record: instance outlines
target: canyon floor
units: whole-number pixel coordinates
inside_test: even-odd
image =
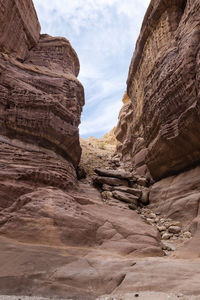
[[[152,242],[152,236],[157,240],[157,235],[167,234],[167,224],[174,221],[162,218],[146,207],[135,209],[130,209],[128,204],[115,199],[104,198],[105,193],[95,188],[92,184],[92,178],[95,174],[94,169],[101,168],[117,171],[122,168],[118,159],[114,154],[115,146],[104,143],[93,138],[81,141],[83,152],[81,164],[86,169],[87,177],[80,180],[79,185],[82,194],[72,195],[85,209],[84,213],[91,213],[91,216],[98,219],[99,214],[105,216],[105,223],[100,229],[103,233],[97,232],[104,235],[102,245],[92,247],[80,246],[67,246],[59,240],[55,243],[59,236],[58,228],[54,227],[45,231],[45,235],[49,236],[55,242],[51,245],[45,245],[22,242],[0,236],[0,259],[1,263],[0,289],[2,294],[13,294],[9,296],[1,296],[0,299],[10,300],[29,299],[41,300],[45,299],[102,300],[128,300],[132,299],[153,300],[182,299],[180,300],[200,299],[200,259],[180,259],[176,254],[176,249],[182,248],[191,238],[182,228],[180,234],[171,234],[169,240],[162,239],[163,255],[156,242]],[[123,228],[124,224],[131,227],[136,227],[136,231],[146,243],[150,243],[150,249],[144,244],[140,250],[137,239],[130,244],[128,234]],[[122,240],[121,237],[110,240],[109,235],[112,230],[116,231],[115,236],[125,235]],[[161,225],[165,227],[165,231],[158,232]],[[33,295],[40,295],[47,298],[32,297]],[[151,252],[153,257],[148,257]],[[110,223],[114,228],[110,228]],[[75,240],[80,238],[75,236]]]

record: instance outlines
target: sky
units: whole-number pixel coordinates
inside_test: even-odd
[[[85,104],[81,118],[80,133],[81,137],[86,138],[90,136],[101,137],[112,129],[117,123],[118,116],[122,103],[122,98],[125,90],[129,67],[144,16],[150,0],[33,0],[39,19],[42,29],[42,33],[47,33],[53,36],[62,36],[67,38],[77,53],[80,61],[80,73],[78,78],[84,86],[85,94]]]

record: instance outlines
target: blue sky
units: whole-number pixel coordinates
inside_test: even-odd
[[[42,28],[42,33],[47,33],[53,36],[62,36],[68,39],[77,53],[79,57],[81,68],[79,79],[84,86],[86,103],[82,115],[80,129],[80,135],[85,138],[90,136],[101,137],[112,129],[117,123],[117,119],[119,111],[122,105],[121,99],[126,88],[126,80],[130,63],[145,12],[149,4],[150,0],[33,0]]]

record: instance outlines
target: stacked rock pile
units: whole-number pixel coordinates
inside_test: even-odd
[[[149,202],[149,188],[150,182],[144,177],[137,176],[133,174],[122,169],[116,169],[118,170],[110,169],[104,169],[98,168],[94,170],[97,176],[93,177],[93,181],[94,185],[100,189],[102,197],[102,199],[110,205],[118,206],[125,209],[131,209],[135,210],[140,207],[146,206]]]
[[[191,238],[191,233],[187,230],[183,229],[182,225],[179,221],[175,221],[169,218],[165,218],[158,213],[155,213],[149,209],[148,209],[147,205],[149,204],[149,188],[150,184],[151,184],[147,178],[135,175],[130,172],[128,172],[121,168],[115,169],[110,169],[98,168],[94,170],[97,176],[93,177],[93,184],[100,190],[103,201],[110,206],[114,206],[119,208],[135,210],[147,223],[157,228],[160,233],[162,241],[162,247],[166,255],[170,255],[178,246],[186,241]]]
[[[191,233],[187,230],[184,229],[181,223],[182,222],[171,220],[173,219],[161,217],[159,213],[155,213],[146,207],[137,210],[140,215],[145,221],[154,226],[157,228],[161,235],[162,241],[162,247],[165,252],[166,255],[169,255],[171,251],[174,251],[179,244],[183,243],[192,237]]]

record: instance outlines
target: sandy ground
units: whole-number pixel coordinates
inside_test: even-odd
[[[136,293],[132,293],[123,295],[111,296],[105,296],[95,299],[98,300],[132,300],[136,299],[143,300],[191,300],[200,300],[200,295],[198,296],[185,296],[181,294],[173,295],[175,294],[170,294],[154,292],[138,292]],[[68,298],[64,299],[48,298],[35,297],[23,296],[8,296],[0,295],[0,300],[45,300],[49,299],[62,300],[74,300]]]
[[[74,300],[69,298],[64,299],[52,298],[45,298],[37,297],[21,296],[10,296],[0,295],[0,300],[50,300],[48,299],[55,300],[53,299],[58,300]]]
[[[117,296],[105,296],[95,299],[98,300],[132,300],[136,299],[141,300],[182,300],[200,300],[200,295],[198,296],[185,296],[181,294],[180,293],[176,295],[174,294],[170,294],[155,292],[136,292],[138,293],[133,293],[122,295],[118,294]]]

